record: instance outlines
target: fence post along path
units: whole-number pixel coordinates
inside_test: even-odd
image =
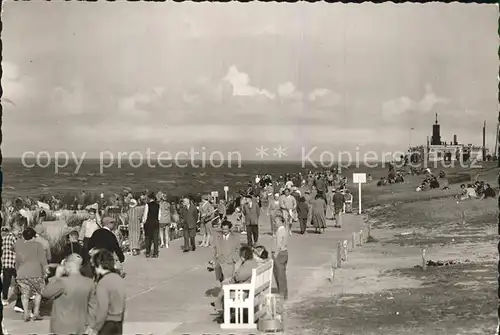
[[[342,268],[342,263],[348,262],[349,243],[348,239],[337,243],[335,252],[332,254],[331,267],[331,271],[329,280],[333,283],[334,282],[336,269]],[[366,222],[363,227],[365,227],[358,232],[353,232],[351,236],[351,252],[358,246],[362,246],[367,243],[370,236],[371,228],[369,222]]]

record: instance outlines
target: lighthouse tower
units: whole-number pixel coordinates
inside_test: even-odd
[[[440,145],[442,144],[441,140],[440,131],[440,126],[438,120],[438,115],[436,112],[436,118],[434,126],[433,124],[433,129],[431,141],[431,145]]]

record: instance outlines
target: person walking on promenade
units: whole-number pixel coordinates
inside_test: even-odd
[[[167,200],[167,195],[162,193],[159,198],[160,212],[159,230],[160,242],[160,248],[169,248],[170,236],[170,227],[172,219],[171,214],[170,205]]]
[[[202,247],[211,247],[212,229],[212,220],[214,217],[214,209],[212,205],[209,201],[209,195],[202,195],[201,203],[199,207],[200,217],[200,223],[202,235],[202,240],[199,246]]]
[[[300,233],[303,234],[306,232],[306,227],[308,219],[309,213],[309,205],[306,201],[305,197],[300,197],[297,208],[297,212],[298,218],[300,225]]]
[[[267,213],[269,217],[271,230],[272,235],[274,235],[276,230],[274,223],[275,218],[277,215],[281,215],[281,209],[279,199],[280,196],[279,193],[275,193],[273,198],[270,198],[268,206],[268,211]]]
[[[123,324],[125,312],[126,296],[125,281],[115,270],[114,256],[106,250],[100,250],[92,256],[92,262],[97,276],[95,288],[90,297],[86,334],[91,335],[123,335]]]
[[[91,248],[89,248],[88,243],[94,232],[101,228],[101,226],[97,217],[97,209],[94,207],[87,207],[89,218],[82,223],[79,234],[79,239],[83,246],[84,253],[88,254]]]
[[[8,306],[9,291],[13,279],[17,278],[16,265],[16,254],[14,250],[14,247],[18,239],[22,238],[21,234],[22,230],[20,223],[15,221],[12,225],[11,231],[3,237],[1,262],[2,264],[3,281],[2,292],[2,306]],[[18,294],[15,305],[14,310],[21,313],[24,312],[20,294]]]
[[[239,237],[232,232],[232,224],[230,221],[224,220],[221,225],[222,232],[214,240],[214,252],[213,257],[216,280],[222,283],[224,279],[229,278],[233,276],[235,264],[239,259],[240,241]]]
[[[50,322],[50,333],[57,334],[71,334],[80,335],[85,333],[89,301],[94,285],[92,279],[83,276],[80,272],[83,260],[81,256],[77,254],[71,254],[64,260],[63,264],[58,266],[55,272],[55,276],[51,278],[42,293],[42,296],[53,301]]]
[[[219,219],[220,224],[221,223],[227,219],[227,212],[226,201],[223,199],[221,199],[218,204],[217,207]]]
[[[335,227],[341,228],[342,226],[342,222],[341,218],[345,202],[346,202],[345,196],[339,191],[338,190],[334,193],[333,197],[333,201],[335,217]]]
[[[17,276],[16,280],[21,292],[21,299],[24,312],[24,320],[28,323],[32,318],[35,320],[43,320],[40,315],[41,293],[45,285],[45,281],[44,277],[47,264],[46,254],[42,245],[35,240],[36,232],[31,228],[27,228],[22,232],[23,239],[18,239],[14,247],[16,255],[16,268]],[[29,307],[29,300],[34,295],[34,299],[33,318],[31,315]]]
[[[258,242],[259,234],[259,224],[260,208],[257,201],[251,193],[245,195],[245,202],[242,208],[242,212],[244,217],[247,235],[247,243],[249,247],[251,247]]]
[[[296,215],[297,203],[296,199],[291,194],[290,188],[285,188],[283,195],[280,198],[280,205],[282,212],[282,217],[284,218],[288,231],[291,236],[292,233],[292,223]]]
[[[128,223],[128,228],[130,248],[134,257],[140,254],[141,246],[140,247],[141,229],[141,220],[144,214],[145,206],[138,206],[138,202],[134,199],[131,199],[128,204],[129,205],[129,209],[127,213]]]
[[[152,257],[157,258],[159,254],[159,229],[160,231],[159,223],[161,216],[160,206],[156,200],[156,195],[152,192],[148,197],[148,204],[146,205],[142,220],[143,225],[144,229],[146,249],[145,252],[146,259],[147,258],[151,257],[151,248],[153,245],[153,252]]]
[[[183,252],[196,251],[196,242],[195,240],[198,217],[198,210],[187,196],[182,200],[183,206],[181,209],[180,214],[182,225],[184,241],[184,245]]]
[[[311,220],[313,225],[315,229],[315,233],[320,233],[325,230],[326,226],[326,211],[327,207],[325,199],[319,191],[311,202],[311,209],[312,213]]]
[[[112,232],[115,222],[113,218],[109,217],[104,217],[102,220],[103,228],[96,230],[89,240],[88,245],[89,251],[103,249],[108,251],[111,253],[116,255],[120,263],[124,263],[125,257],[117,239],[116,235]]]
[[[288,245],[288,239],[289,235],[285,226],[285,220],[281,217],[276,217],[276,220],[275,220],[277,228],[276,234],[273,238],[273,247],[272,251],[273,263],[274,263],[273,268],[274,276],[276,281],[279,294],[283,297],[284,301],[288,299],[287,275],[286,271],[288,259],[288,253],[287,249]]]

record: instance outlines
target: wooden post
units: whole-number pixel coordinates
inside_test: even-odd
[[[337,262],[336,266],[337,268],[341,268],[342,260],[342,242],[339,242],[337,245]]]
[[[364,236],[363,232],[364,233],[362,229],[359,234],[360,240],[359,246],[360,245],[361,247],[364,243]]]
[[[346,240],[344,240],[342,244],[342,252],[343,250],[342,259],[343,261],[347,262],[348,258],[348,241]]]
[[[423,247],[421,248],[422,264],[422,269],[425,270],[427,269],[426,251],[425,247]]]
[[[330,281],[333,283],[334,282],[335,272],[336,269],[338,265],[336,264],[338,260],[337,259],[338,257],[334,254],[332,254],[331,269]]]
[[[356,232],[353,232],[352,235],[352,240],[351,242],[352,246],[352,250],[354,250],[356,246]]]

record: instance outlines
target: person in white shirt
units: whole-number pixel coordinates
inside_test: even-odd
[[[288,226],[288,232],[291,236],[292,232],[292,222],[296,216],[297,202],[295,198],[291,194],[290,188],[285,188],[284,193],[281,197],[279,201],[282,212],[282,216],[287,224]]]
[[[287,278],[286,271],[288,259],[288,253],[287,248],[289,235],[285,226],[285,220],[280,216],[275,217],[275,225],[278,227],[275,236],[273,237],[273,241],[272,256],[274,265],[273,266],[273,270],[274,276],[276,281],[279,294],[282,295],[283,299],[286,300],[288,299],[288,295]]]
[[[89,241],[95,231],[101,228],[97,215],[97,211],[94,207],[87,208],[89,218],[83,222],[79,232],[79,240],[83,247],[83,251],[84,255],[87,255],[89,251],[88,247]]]

